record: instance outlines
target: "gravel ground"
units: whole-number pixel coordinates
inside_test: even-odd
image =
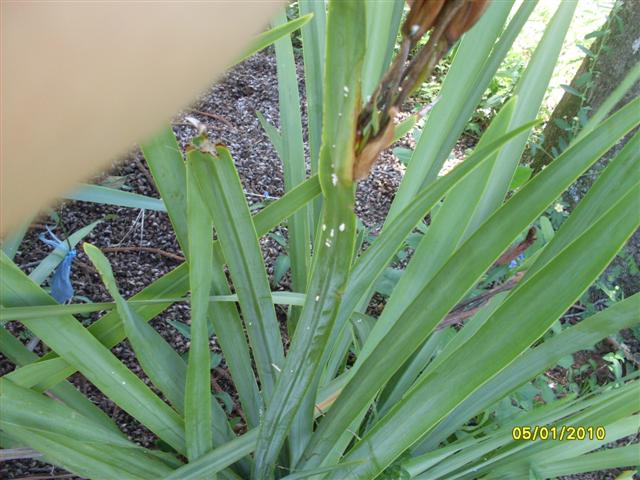
[[[196,130],[183,120],[186,115],[194,116],[204,123],[210,136],[227,144],[233,154],[249,203],[261,202],[265,196],[278,197],[284,193],[281,163],[255,115],[258,110],[273,124],[278,125],[278,96],[275,60],[270,53],[261,53],[254,56],[232,70],[194,103],[193,107],[174,118],[174,130],[182,147],[187,143]],[[159,212],[133,210],[82,202],[67,202],[59,206],[60,216],[69,231],[74,231],[96,220],[104,219],[85,240],[101,248],[134,247],[132,251],[112,251],[107,253],[123,296],[129,297],[179,264],[182,255],[167,215]],[[356,211],[366,227],[375,233],[381,227],[405,168],[389,150],[383,153],[371,176],[360,183],[357,192]],[[69,379],[93,401],[114,418],[122,430],[134,441],[145,446],[153,446],[156,437],[107,398],[79,373]],[[121,161],[114,164],[111,171],[94,179],[96,183],[121,179],[132,192],[154,197],[158,195],[140,151],[133,151]],[[111,300],[87,257],[80,250],[72,271],[72,281],[77,294],[97,303]],[[8,479],[27,478],[78,478],[36,459],[27,459],[0,463],[0,477]],[[150,322],[180,354],[188,349],[188,340],[169,324],[167,320],[189,321],[188,306],[178,303]],[[50,250],[36,238],[49,218],[43,216],[28,233],[14,261],[29,273]],[[124,340],[111,351],[149,385],[128,343]],[[283,248],[268,235],[261,239],[268,274],[272,274],[275,260]],[[216,388],[236,396],[223,362],[219,368]],[[20,324],[13,322],[7,327],[27,343],[28,337]],[[445,166],[446,170],[452,168],[470,144],[464,143],[456,148],[456,158]],[[5,374],[15,367],[0,354],[0,374]],[[377,294],[369,312],[379,312],[384,301]],[[409,135],[394,146],[415,147]],[[34,350],[40,354],[46,353],[46,347],[39,343]],[[83,319],[87,325],[98,318],[98,313]],[[608,479],[612,476],[582,476],[586,479]],[[278,286],[282,289],[289,288],[286,276]],[[211,342],[212,351],[220,352],[214,338]],[[137,247],[153,248],[157,251],[140,251]],[[300,96],[304,98],[303,83],[301,79]],[[276,232],[286,236],[284,229],[278,228]],[[306,124],[306,113],[303,108],[303,124]],[[297,73],[302,80],[302,71],[300,67]]]

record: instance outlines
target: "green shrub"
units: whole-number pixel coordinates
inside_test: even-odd
[[[42,452],[47,460],[88,478],[127,479],[274,478],[543,478],[639,463],[633,446],[588,453],[605,444],[637,432],[639,384],[634,373],[584,395],[560,397],[538,376],[573,353],[638,322],[639,295],[631,296],[571,327],[547,332],[593,283],[639,225],[634,203],[638,196],[640,133],[631,138],[556,232],[544,213],[571,183],[640,122],[640,98],[605,119],[624,91],[618,91],[573,142],[538,176],[515,175],[576,4],[562,1],[513,92],[464,162],[442,178],[438,173],[536,3],[526,1],[508,22],[512,2],[494,2],[459,43],[436,104],[429,115],[383,229],[363,250],[356,234],[354,171],[361,171],[367,147],[386,148],[393,136],[393,109],[405,94],[377,87],[389,64],[404,67],[404,62],[390,63],[404,3],[331,0],[325,13],[323,2],[299,1],[300,14],[315,14],[302,30],[311,171],[307,178],[293,50],[286,26],[261,37],[262,46],[276,40],[281,130],[262,122],[282,160],[287,193],[252,216],[229,150],[199,134],[183,156],[170,128],[142,146],[145,155],[170,218],[187,261],[128,300],[121,296],[107,259],[94,245],[83,245],[115,303],[59,305],[39,286],[62,258],[53,254],[36,278],[26,276],[4,252],[1,257],[1,321],[19,320],[54,351],[39,359],[4,329],[0,329],[0,348],[19,368],[0,379],[2,445],[27,445]],[[122,435],[112,420],[64,380],[78,370],[115,403],[156,434],[165,446],[162,451],[143,449]],[[246,422],[246,433],[237,436],[221,403],[211,392],[209,337],[211,324],[235,385]],[[283,222],[287,225],[293,293],[271,292],[258,239]],[[183,359],[147,322],[181,300],[191,303],[190,350]],[[605,427],[606,438],[571,441],[513,440],[513,427],[549,426],[561,431],[564,426]],[[383,312],[377,320],[365,313],[379,280],[406,244],[414,249],[405,271],[397,270]],[[109,351],[127,337],[146,375],[169,403],[165,402]],[[289,348],[285,352],[274,303],[288,304]],[[86,329],[73,314],[110,310]],[[144,201],[131,193],[119,202]],[[277,22],[289,27],[283,10]]]

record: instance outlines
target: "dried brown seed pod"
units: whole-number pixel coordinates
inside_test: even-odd
[[[411,8],[403,26],[402,31],[404,36],[413,39],[419,39],[432,27],[446,0],[410,0],[408,2]]]
[[[357,156],[353,165],[353,179],[358,180],[367,176],[371,168],[375,163],[380,153],[392,143],[394,136],[395,125],[394,120],[398,113],[398,109],[391,107],[389,114],[390,118],[383,132],[379,133],[375,138],[369,140],[361,152]]]
[[[450,44],[454,43],[456,41],[467,31],[473,26],[484,11],[488,5],[488,0],[467,0],[458,12],[447,28],[445,35]]]

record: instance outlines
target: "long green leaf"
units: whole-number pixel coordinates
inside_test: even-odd
[[[515,93],[519,98],[511,120],[511,125],[519,125],[536,117],[551,77],[577,4],[577,0],[568,0],[560,3],[556,13],[551,20],[526,69],[515,88]],[[527,131],[504,147],[497,158],[495,167],[491,174],[486,191],[481,199],[469,226],[469,232],[473,232],[486,218],[502,204],[507,193],[519,161],[525,148],[529,133]]]
[[[250,454],[255,449],[258,437],[258,429],[253,429],[223,446],[212,451],[194,462],[187,464],[173,472],[174,473],[165,480],[184,480],[205,478],[209,475],[217,472],[229,465]],[[321,390],[316,400],[317,404],[326,409],[336,397],[343,386],[344,379],[337,379],[334,383]],[[319,415],[317,408],[314,413],[314,417]]]
[[[119,315],[123,321],[125,333],[144,371],[181,415],[184,411],[184,370],[183,361],[175,350],[169,346],[153,327],[145,322],[132,310],[130,305],[121,295],[117,286],[109,261],[100,250],[91,244],[85,243],[84,250],[98,271],[108,291],[115,301]]]
[[[542,463],[535,466],[537,472],[545,477],[553,477],[588,472],[602,471],[625,466],[634,466],[640,464],[640,454],[636,445],[629,445],[624,447],[619,447],[612,449],[583,455],[576,458],[569,458],[562,460],[557,460],[552,463]]]
[[[166,208],[179,244],[183,251],[188,255],[188,241],[186,199],[186,173],[182,154],[175,136],[171,127],[167,127],[143,144],[141,148],[160,194],[166,204]]]
[[[584,402],[565,405],[562,400],[553,402],[560,405],[549,404],[546,408],[536,410],[549,410],[549,414],[544,418],[535,421],[536,411],[520,416],[517,420],[510,421],[508,426],[502,428],[495,437],[502,437],[503,442],[501,448],[496,448],[487,460],[486,454],[455,474],[447,473],[444,478],[472,478],[490,471],[490,478],[502,478],[507,479],[525,477],[536,464],[554,463],[561,460],[578,456],[617,439],[634,434],[638,429],[637,399],[640,392],[637,382],[633,382],[609,392],[602,392],[597,396]],[[589,438],[576,442],[568,442],[562,439],[528,442],[512,442],[511,427],[518,425],[546,425],[555,426],[559,432],[566,425],[590,427],[595,428],[602,426],[606,429],[605,439]],[[443,472],[449,468],[444,465],[432,470]],[[468,461],[475,451],[473,446],[466,455]]]
[[[208,297],[212,282],[211,266],[213,259],[211,246],[213,225],[197,186],[196,178],[189,158],[187,165],[187,218],[189,229],[189,278],[191,290],[191,335],[185,391],[185,428],[188,459],[192,461],[200,457],[212,448],[211,421],[212,415],[210,397],[211,373],[209,339],[207,315]]]
[[[85,251],[95,265],[110,293],[116,301],[118,312],[124,323],[125,332],[145,373],[175,407],[178,412],[187,416],[189,370],[183,359],[162,337],[152,326],[142,320],[130,307],[119,292],[108,261],[98,249],[89,244],[85,244]],[[210,359],[208,343],[206,316],[204,322],[206,345],[206,387],[197,397],[198,407],[213,412],[198,419],[199,422],[208,422],[197,426],[209,439],[198,439],[208,446],[205,451],[210,450],[213,444],[220,445],[234,436],[226,420],[225,412],[209,391],[210,375],[208,364]],[[192,451],[193,447],[187,446],[187,451]],[[212,428],[215,435],[215,443],[213,441]],[[191,343],[193,349],[193,337]],[[206,241],[207,246],[211,243]]]
[[[169,473],[172,469],[158,461],[152,462],[153,456],[143,454],[141,455],[130,448],[110,447],[103,445],[95,445],[64,436],[40,430],[31,429],[0,421],[4,430],[12,436],[44,453],[45,459],[70,471],[85,478],[124,478],[134,480],[153,480]]]
[[[390,1],[382,2],[369,0],[365,2],[367,27],[366,48],[362,73],[362,95],[364,99],[372,95],[389,64],[392,56],[397,37],[404,6],[402,1]]]
[[[307,296],[282,373],[263,420],[255,456],[256,461],[254,474],[255,478],[269,478],[273,476],[275,461],[294,418],[303,402],[307,409],[308,423],[312,422],[313,402],[304,401],[308,395],[315,400],[315,391],[310,391],[332,326],[349,273],[355,240],[355,216],[352,209],[354,194],[352,174],[354,155],[355,119],[360,100],[359,70],[364,56],[364,29],[360,21],[364,14],[363,2],[333,2],[328,5],[327,38],[324,91],[341,93],[324,97],[323,114],[323,138],[320,153],[319,174],[324,196],[324,207],[321,226],[318,230],[314,252],[314,258]],[[297,446],[293,451],[297,456],[302,449]]]
[[[42,319],[63,314],[82,314],[115,309],[117,304],[109,302],[101,302],[99,303],[73,304],[0,308],[0,322],[5,321],[29,319]],[[306,294],[294,292],[278,292],[274,291],[271,293],[273,304],[303,306]],[[133,300],[128,302],[131,307],[137,308],[137,306],[170,303],[174,302],[189,301],[188,297],[178,297],[174,298],[156,298],[152,300]],[[236,294],[230,294],[228,295],[216,295],[208,297],[209,302],[235,303],[239,300]]]
[[[381,326],[391,323],[404,309],[407,303],[413,300],[416,296],[432,279],[435,274],[442,268],[461,242],[480,200],[485,192],[495,166],[495,162],[501,150],[496,150],[472,175],[468,175],[450,191],[427,231],[420,241],[408,265],[391,295],[379,320]],[[481,138],[477,150],[507,132],[516,102],[512,100],[503,107]]]
[[[208,210],[212,218],[224,257],[229,267],[239,299],[244,321],[256,360],[256,365],[266,398],[270,398],[275,385],[277,372],[284,363],[284,352],[278,324],[270,294],[269,285],[256,233],[235,167],[228,150],[218,146],[215,158],[211,153],[198,150],[193,150],[188,153],[188,159],[192,164],[200,192],[207,205]]]
[[[299,0],[298,5],[301,16],[311,13],[314,15],[313,19],[301,29],[302,36],[307,114],[309,151],[310,159],[311,173],[315,175],[318,171],[318,162],[322,131],[323,79],[326,25],[326,9],[325,2],[319,2],[312,0]],[[319,197],[314,203],[310,224],[310,230],[313,235],[316,222],[320,219],[322,201]]]
[[[104,427],[66,406],[46,396],[18,386],[6,379],[0,379],[0,404],[2,408],[2,421],[27,428],[43,430],[61,434],[84,442],[117,446],[135,449],[137,447],[122,435],[119,431]]]
[[[259,51],[274,43],[281,38],[304,26],[314,15],[306,15],[288,22],[266,31],[257,36],[252,43],[237,61],[236,64],[250,57]]]
[[[550,457],[564,458],[565,452],[552,452],[560,445],[566,442],[556,440],[519,442],[513,441],[512,430],[514,426],[557,425],[559,432],[563,425],[591,425],[595,427],[607,424],[607,432],[612,423],[629,415],[629,410],[633,410],[632,399],[638,394],[638,385],[632,381],[623,387],[614,389],[609,386],[597,390],[589,396],[569,401],[565,398],[513,417],[507,421],[496,431],[494,426],[489,426],[478,432],[477,437],[458,441],[448,446],[404,462],[403,466],[412,477],[436,479],[441,478],[446,479],[474,477],[481,475],[484,470],[496,473],[501,469],[510,474],[507,478],[513,478],[524,463],[537,458],[544,460]],[[598,446],[585,440],[578,443],[582,453]],[[457,455],[446,455],[453,450]],[[568,455],[576,455],[574,450]],[[616,432],[611,431],[613,439]],[[442,461],[437,458],[445,456]]]
[[[93,403],[70,383],[66,381],[55,386],[51,389],[51,393],[66,405],[105,428],[120,432],[111,418],[102,410]],[[29,350],[16,338],[12,335],[4,328],[0,328],[0,352],[13,363],[18,367],[30,364],[36,362],[39,358],[36,354]]]
[[[464,162],[447,175],[434,182],[420,192],[411,204],[396,219],[387,225],[369,248],[360,256],[355,265],[346,290],[343,297],[338,315],[329,345],[336,345],[340,329],[344,328],[353,311],[359,308],[366,308],[369,292],[373,283],[392,259],[401,246],[403,241],[421,220],[439,201],[452,188],[491,158],[492,154],[509,140],[513,138],[526,129],[531,128],[531,122],[511,131],[485,147],[478,149]],[[332,371],[327,373],[330,380],[336,371]],[[382,330],[382,324],[375,329]]]
[[[194,462],[191,462],[176,470],[170,475],[164,477],[164,480],[197,480],[208,478],[244,457],[248,455],[253,451],[257,437],[258,431],[254,429],[239,437],[208,453]]]
[[[279,97],[281,152],[285,191],[290,191],[304,180],[306,171],[302,127],[300,100],[296,67],[291,40],[289,36],[281,38],[275,42]],[[300,210],[290,217],[287,224],[288,230],[288,250],[291,266],[291,283],[293,291],[305,291],[310,260],[310,245],[309,212],[307,206],[303,206]],[[293,308],[290,313],[288,321],[289,333],[293,332],[299,313],[299,309]],[[283,25],[287,22],[284,10],[280,10],[276,17],[275,22],[279,25]]]
[[[91,185],[87,184],[80,187],[64,196],[64,198],[71,200],[134,208],[166,212],[166,208],[162,200],[116,189],[95,185]]]

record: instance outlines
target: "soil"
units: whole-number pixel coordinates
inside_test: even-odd
[[[192,108],[178,114],[174,120],[173,128],[182,148],[196,132],[183,118],[192,115],[206,125],[209,136],[230,147],[250,205],[260,202],[266,197],[279,197],[284,193],[281,162],[257,120],[256,112],[260,111],[272,124],[278,125],[278,96],[275,59],[270,51],[256,55],[234,68],[193,104]],[[161,212],[143,211],[89,203],[68,201],[57,206],[57,210],[67,230],[72,232],[97,220],[103,220],[84,240],[102,248],[134,247],[129,251],[113,251],[106,253],[124,297],[130,297],[161,276],[179,265],[182,254],[167,215]],[[366,227],[374,233],[380,229],[404,172],[404,167],[389,149],[383,153],[371,176],[358,185],[356,211]],[[159,197],[141,152],[136,149],[112,166],[111,171],[92,180],[96,183],[123,181],[129,191],[153,197]],[[157,438],[137,421],[121,410],[81,375],[76,373],[69,380],[115,420],[130,439],[143,446],[153,446]],[[72,281],[77,295],[94,302],[112,301],[90,261],[80,249],[72,270]],[[0,462],[0,477],[8,479],[29,478],[79,478],[35,458]],[[45,224],[52,222],[47,215],[34,222],[14,260],[28,274],[51,250],[37,239]],[[180,354],[188,350],[189,342],[167,320],[189,321],[188,305],[176,304],[154,319],[151,324]],[[144,381],[149,383],[126,340],[112,348],[113,353]],[[282,247],[271,236],[264,236],[261,241],[268,272],[272,277],[275,260],[282,252]],[[218,368],[216,389],[223,390],[236,397],[223,361]],[[27,344],[30,339],[29,333],[17,322],[10,322],[6,327]],[[15,368],[10,361],[0,355],[0,374],[6,374]],[[380,312],[384,300],[377,294],[370,308],[371,313]],[[460,160],[469,140],[456,148],[458,158],[447,165],[447,169]],[[415,147],[409,135],[394,146]],[[289,289],[289,278],[285,276],[275,288]],[[39,342],[33,350],[42,355],[48,348]],[[300,95],[304,100],[302,71],[299,67]],[[88,316],[83,320],[87,325],[98,319],[98,314]],[[214,336],[211,341],[211,350],[220,353]],[[585,479],[614,478],[606,476],[581,476]],[[285,228],[277,228],[275,232],[286,237]],[[307,121],[303,103],[303,125]],[[141,250],[137,247],[151,248],[155,251]],[[64,238],[64,233],[58,229],[57,233]]]

